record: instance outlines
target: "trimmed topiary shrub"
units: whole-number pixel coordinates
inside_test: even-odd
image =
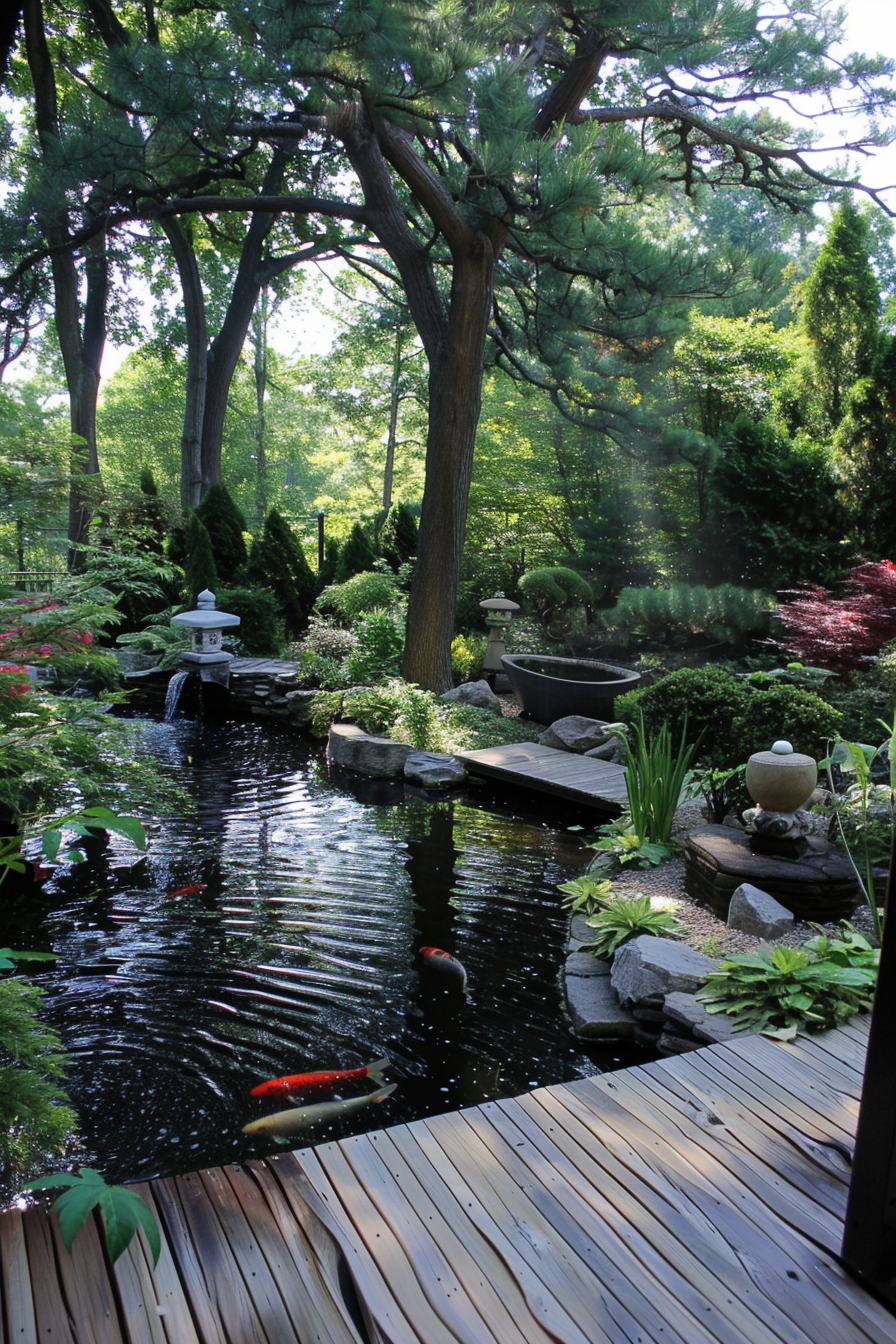
[[[232,584],[240,571],[247,563],[248,557],[244,534],[248,530],[245,517],[222,482],[212,485],[195,511],[208,531],[219,580],[223,583]]]
[[[711,588],[683,583],[672,583],[668,587],[628,588],[621,592],[614,608],[603,613],[606,625],[612,632],[628,636],[641,636],[648,640],[681,639],[696,635],[731,644],[742,644],[747,637],[762,635],[768,632],[775,599],[762,591],[723,584]]]
[[[557,566],[534,569],[523,575],[519,585],[526,604],[535,611],[546,630],[550,627],[551,623],[576,607],[587,607],[594,601],[594,595],[591,586],[583,577],[571,569]]]
[[[266,518],[262,532],[254,543],[247,573],[253,581],[268,588],[274,593],[284,620],[286,637],[290,639],[298,637],[306,627],[317,596],[317,584],[299,541],[283,517],[276,509],[272,509]]]

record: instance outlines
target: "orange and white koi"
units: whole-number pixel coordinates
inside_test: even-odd
[[[450,954],[443,950],[435,947],[426,946],[419,949],[419,953],[426,965],[434,969],[440,970],[454,977],[460,981],[460,989],[465,991],[467,982],[467,973],[462,963]]]

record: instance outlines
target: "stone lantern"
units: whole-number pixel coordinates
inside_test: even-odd
[[[519,604],[507,599],[500,590],[491,598],[481,601],[479,605],[486,611],[485,621],[489,628],[489,636],[483,664],[483,670],[489,679],[493,679],[496,674],[502,670],[502,657],[507,652],[505,640],[506,632],[512,621],[514,612],[519,611]]]
[[[217,611],[215,595],[206,589],[197,597],[197,609],[174,616],[171,622],[187,627],[191,632],[191,650],[182,654],[182,661],[201,667],[215,665],[229,662],[234,656],[222,649],[223,629],[240,626],[240,618],[234,614]]]

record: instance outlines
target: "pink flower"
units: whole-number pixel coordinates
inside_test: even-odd
[[[53,651],[50,645],[45,644],[40,646],[39,647],[39,653],[45,655],[51,654]]]

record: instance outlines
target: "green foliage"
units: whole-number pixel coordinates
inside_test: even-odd
[[[58,1173],[29,1182],[25,1188],[34,1191],[65,1188],[65,1192],[54,1201],[54,1211],[59,1219],[60,1231],[66,1248],[70,1253],[75,1236],[86,1224],[92,1211],[98,1206],[103,1217],[107,1248],[113,1265],[127,1248],[139,1226],[144,1231],[155,1265],[161,1252],[161,1239],[159,1229],[147,1204],[138,1193],[120,1185],[110,1186],[96,1169],[82,1167],[78,1173]]]
[[[379,551],[394,572],[416,556],[418,540],[418,530],[413,511],[406,503],[400,503],[390,508],[379,534]]]
[[[836,427],[842,418],[847,390],[858,380],[870,372],[878,341],[880,300],[878,283],[870,263],[871,242],[868,221],[847,196],[836,210],[812,271],[803,288],[803,319],[806,333],[814,350],[815,390],[829,424]]]
[[[172,617],[181,611],[181,606],[160,611],[148,621],[142,630],[117,636],[116,643],[150,655],[157,659],[158,666],[165,670],[174,670],[182,667],[182,653],[190,648],[191,638],[189,630],[185,626],[172,624]]]
[[[261,535],[255,539],[248,568],[248,575],[253,582],[269,588],[275,595],[283,617],[286,637],[292,639],[298,637],[306,627],[316,600],[317,584],[299,541],[283,517],[276,509],[271,509],[265,520]]]
[[[186,554],[184,566],[186,598],[188,606],[195,608],[198,595],[205,590],[215,591],[218,585],[217,571],[210,537],[205,525],[194,510],[190,510],[187,515],[185,529],[185,542]]]
[[[282,627],[278,601],[269,588],[257,587],[224,588],[217,595],[217,608],[240,617],[240,626],[229,631],[226,637],[228,644],[236,643],[243,655],[255,657],[261,656],[278,657],[283,642]]]
[[[843,965],[844,951],[836,949],[831,959],[818,955],[826,949],[819,943],[816,952],[784,946],[763,947],[755,954],[738,955],[722,963],[718,971],[712,972],[697,995],[709,1013],[725,1012],[735,1017],[734,1032],[759,1031],[783,1040],[793,1040],[798,1033],[831,1028],[847,1020],[862,1008],[869,1008],[876,972],[866,964]]]
[[[0,1203],[6,1203],[24,1178],[46,1167],[49,1158],[62,1156],[77,1124],[77,1118],[61,1085],[66,1059],[58,1033],[40,1020],[43,993],[28,981],[17,977],[0,978]],[[4,950],[4,962],[23,959],[24,954]]]
[[[816,935],[803,944],[804,949],[819,960],[842,966],[850,966],[868,970],[875,974],[879,967],[881,952],[880,946],[873,946],[869,940],[848,921],[842,921],[840,936],[831,935],[820,925],[811,925],[819,930]]]
[[[744,318],[712,316],[695,311],[690,315],[687,333],[675,343],[673,379],[684,404],[685,418],[690,427],[713,439],[718,439],[725,427],[743,413],[757,421],[773,411],[776,386],[794,362],[794,341],[756,313]]]
[[[233,585],[249,558],[244,535],[247,531],[246,519],[225,485],[218,482],[212,484],[196,510],[197,515],[207,530],[218,579],[224,584]]]
[[[709,666],[672,672],[650,686],[618,697],[615,704],[617,716],[630,723],[641,713],[647,732],[658,732],[665,724],[674,736],[682,735],[688,744],[700,743],[697,761],[715,768],[729,768],[744,763],[753,752],[768,749],[773,741],[783,737],[791,741],[796,751],[819,757],[828,739],[834,735],[839,717],[837,711],[818,696],[800,686],[781,684],[756,685],[721,667]]]
[[[618,734],[624,762],[629,817],[632,829],[644,841],[661,845],[670,845],[675,813],[681,801],[691,763],[699,744],[687,742],[687,722],[683,726],[678,748],[673,752],[672,735],[666,723],[656,732],[648,736],[642,717],[633,727],[634,748],[623,733]]]
[[[482,675],[487,639],[481,636],[469,635],[456,635],[451,645],[451,660],[453,685],[458,686],[464,683],[480,679]]]
[[[398,674],[404,645],[404,620],[399,612],[380,609],[373,609],[359,618],[356,625],[357,649],[350,653],[345,665],[350,683],[358,685],[383,681]]]
[[[596,936],[582,946],[582,950],[603,958],[611,958],[622,945],[642,935],[676,938],[681,936],[682,929],[669,910],[654,906],[649,896],[638,893],[634,897],[610,896],[600,909],[587,919],[588,928],[596,930]]]
[[[373,569],[376,553],[364,527],[360,522],[355,522],[349,535],[340,552],[335,575],[337,583],[342,584],[354,576]]]
[[[357,574],[344,582],[324,588],[317,600],[316,609],[321,612],[332,610],[348,625],[352,625],[362,615],[378,609],[395,610],[403,606],[404,599],[395,576],[387,572],[369,570]]]
[[[606,906],[608,900],[612,895],[612,881],[608,879],[601,879],[586,873],[577,878],[558,885],[558,889],[564,893],[563,904],[571,915],[581,914],[591,916]]]
[[[593,868],[608,865],[623,867],[646,868],[658,866],[672,855],[672,847],[666,843],[649,839],[646,835],[639,833],[632,824],[630,817],[624,815],[598,828],[599,840],[590,843],[590,847],[598,851],[598,855],[592,862]]]
[[[665,587],[623,589],[614,608],[603,613],[605,623],[612,634],[643,637],[646,641],[673,640],[699,635],[714,641],[740,645],[748,638],[767,634],[775,601],[774,596],[755,589],[747,589],[728,584],[721,584],[713,588],[683,583],[672,583]]]
[[[556,620],[564,616],[574,608],[586,606],[592,602],[594,597],[591,586],[581,575],[565,566],[539,568],[527,572],[520,578],[519,585],[525,600],[536,613],[546,629]]]
[[[838,469],[831,450],[804,437],[792,438],[772,420],[756,422],[740,416],[726,432],[708,482],[708,521],[701,533],[699,567],[713,580],[769,590],[792,588],[796,580],[827,581],[839,571],[846,518],[840,501]]]

